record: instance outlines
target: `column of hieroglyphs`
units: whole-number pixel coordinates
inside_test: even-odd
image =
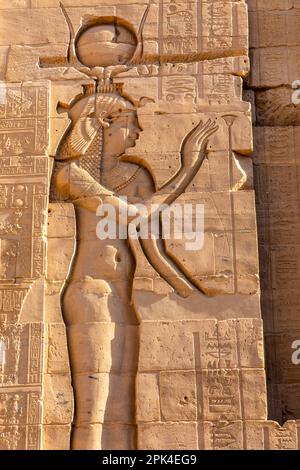
[[[6,66],[8,49],[18,28],[17,21],[7,21],[4,16],[17,17],[17,10],[10,9],[11,3],[17,2],[1,2],[0,22],[1,26],[0,53],[0,183],[0,244],[1,248],[0,291],[0,334],[1,352],[0,377],[0,449],[39,449],[42,445],[41,427],[43,419],[42,392],[45,335],[44,308],[45,238],[47,201],[48,197],[48,158],[44,155],[48,144],[48,119],[49,89],[47,82],[35,82],[27,83],[21,79],[10,83],[6,81]]]
[[[64,328],[61,318],[57,313],[60,304],[55,295],[62,283],[58,265],[55,276],[49,275],[54,282],[45,284],[47,264],[47,212],[49,196],[49,159],[46,153],[49,145],[49,124],[50,82],[32,72],[37,69],[36,58],[40,51],[36,45],[44,44],[51,49],[51,43],[64,42],[56,33],[54,18],[46,18],[46,9],[32,9],[28,1],[0,1],[0,157],[1,161],[0,178],[0,238],[1,254],[0,299],[0,449],[11,449],[69,448],[68,428],[72,419],[72,401],[70,393],[69,376]],[[51,233],[51,217],[48,250],[48,257],[60,256],[55,246],[56,240]],[[17,60],[9,66],[9,54],[14,51],[27,59],[22,64]],[[65,220],[67,211],[62,211],[61,218]],[[66,424],[68,430],[59,431]]]
[[[48,84],[36,83],[18,83],[10,84],[1,82],[0,126],[1,152],[0,188],[1,196],[1,222],[0,226],[1,240],[0,331],[2,350],[0,369],[0,400],[1,404],[0,427],[0,449],[39,449],[41,445],[42,403],[42,385],[44,334],[43,300],[44,296],[43,277],[45,270],[45,228],[47,201],[48,171],[48,159],[44,155],[48,139]]]
[[[300,339],[299,292],[300,272],[299,257],[300,251],[299,238],[300,232],[299,175],[300,109],[295,100],[299,95],[296,89],[292,89],[293,82],[300,79],[299,50],[300,30],[299,26],[300,10],[300,2],[292,0],[263,2],[258,0],[249,0],[250,15],[250,39],[252,70],[247,86],[255,101],[254,116],[256,121],[254,131],[255,153],[255,182],[257,206],[260,253],[262,300],[262,311],[265,332],[269,411],[269,417],[282,423],[289,419],[300,419],[300,366],[292,362],[293,342]]]
[[[45,240],[48,176],[48,160],[45,153],[48,142],[48,83],[6,83],[1,80],[0,119],[0,152],[1,164],[0,175],[1,220],[0,227],[1,241],[0,322],[1,359],[0,370],[0,400],[1,404],[0,423],[0,449],[37,449],[41,448],[42,400],[42,375],[43,371],[45,330],[43,306],[44,293],[43,278],[45,271]]]

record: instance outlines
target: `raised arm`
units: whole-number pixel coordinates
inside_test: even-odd
[[[165,248],[162,240],[158,239],[155,235],[151,233],[151,217],[157,217],[157,212],[161,212],[161,205],[170,205],[182,194],[198,172],[206,155],[206,149],[209,137],[219,128],[209,119],[206,124],[199,123],[186,137],[182,145],[181,151],[182,163],[181,168],[175,176],[146,202],[147,208],[147,218],[141,221],[141,224],[145,224],[148,229],[148,238],[140,238],[140,244],[146,257],[155,269],[181,297],[188,297],[193,291],[193,286],[201,290],[198,284],[196,284],[189,277],[189,273],[181,267],[165,253]],[[135,242],[131,241],[133,248]]]
[[[156,204],[165,204],[170,205],[182,194],[198,172],[202,164],[206,154],[208,139],[219,129],[215,122],[209,119],[204,125],[202,121],[185,137],[181,147],[181,166],[176,175],[156,192],[147,202],[147,206],[149,203]]]

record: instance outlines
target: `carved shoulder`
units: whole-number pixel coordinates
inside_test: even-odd
[[[73,201],[84,198],[89,198],[97,196],[110,196],[114,193],[98,183],[92,178],[88,172],[78,166],[76,162],[74,162],[57,163],[54,171],[52,184],[55,188],[56,192],[64,198]]]

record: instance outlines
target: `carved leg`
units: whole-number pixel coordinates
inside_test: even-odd
[[[64,298],[64,308],[67,325],[67,332],[73,385],[75,397],[75,415],[71,449],[76,450],[134,449],[136,445],[135,409],[135,383],[138,355],[138,326],[119,321],[112,321],[107,317],[114,317],[114,311],[117,307],[122,309],[122,302],[110,294],[101,292],[100,285],[96,291],[88,290],[85,282],[77,282],[69,285]],[[84,323],[74,323],[78,318],[79,304],[83,310],[82,317]],[[94,299],[93,311],[89,312],[91,295]],[[95,322],[95,315],[101,320]],[[89,314],[91,322],[85,317]],[[98,287],[96,282],[93,287]]]

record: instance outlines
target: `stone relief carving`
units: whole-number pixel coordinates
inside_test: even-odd
[[[1,105],[0,120],[0,155],[1,159],[0,178],[0,258],[1,262],[0,305],[0,396],[0,448],[9,450],[20,449],[37,449],[41,448],[42,395],[41,391],[42,385],[44,347],[44,324],[39,322],[41,315],[36,304],[31,303],[35,284],[43,275],[46,263],[44,258],[46,210],[48,203],[48,158],[43,154],[48,144],[48,87],[44,82],[5,84],[5,99]],[[28,299],[27,310],[31,313],[24,321],[23,310]]]
[[[126,150],[134,146],[142,131],[137,114],[137,108],[146,105],[149,100],[143,96],[138,103],[128,96],[120,83],[115,83],[113,77],[130,68],[130,64],[142,56],[142,29],[149,7],[145,11],[138,34],[122,19],[97,18],[83,25],[76,37],[66,11],[62,5],[70,30],[69,62],[79,68],[88,67],[84,72],[95,77],[92,84],[83,86],[83,93],[75,97],[70,104],[58,103],[58,110],[67,112],[71,122],[58,147],[52,178],[52,200],[71,201],[75,207],[77,222],[77,248],[72,268],[62,299],[63,313],[66,324],[75,401],[75,416],[72,443],[72,449],[102,449],[107,439],[116,440],[120,430],[126,435],[129,448],[136,448],[135,421],[135,382],[138,358],[138,321],[131,300],[132,283],[140,249],[159,275],[182,297],[187,297],[195,288],[187,270],[181,268],[166,254],[163,244],[153,236],[148,239],[131,237],[128,244],[127,240],[99,240],[96,235],[97,217],[96,212],[99,205],[108,203],[117,208],[126,204],[120,196],[127,196],[130,211],[130,204],[142,202],[149,207],[152,202],[171,205],[192,181],[204,161],[208,140],[219,128],[213,121],[201,122],[188,133],[181,146],[181,167],[173,177],[158,190],[152,175],[143,160],[126,154]],[[120,68],[118,64],[126,64]]]

